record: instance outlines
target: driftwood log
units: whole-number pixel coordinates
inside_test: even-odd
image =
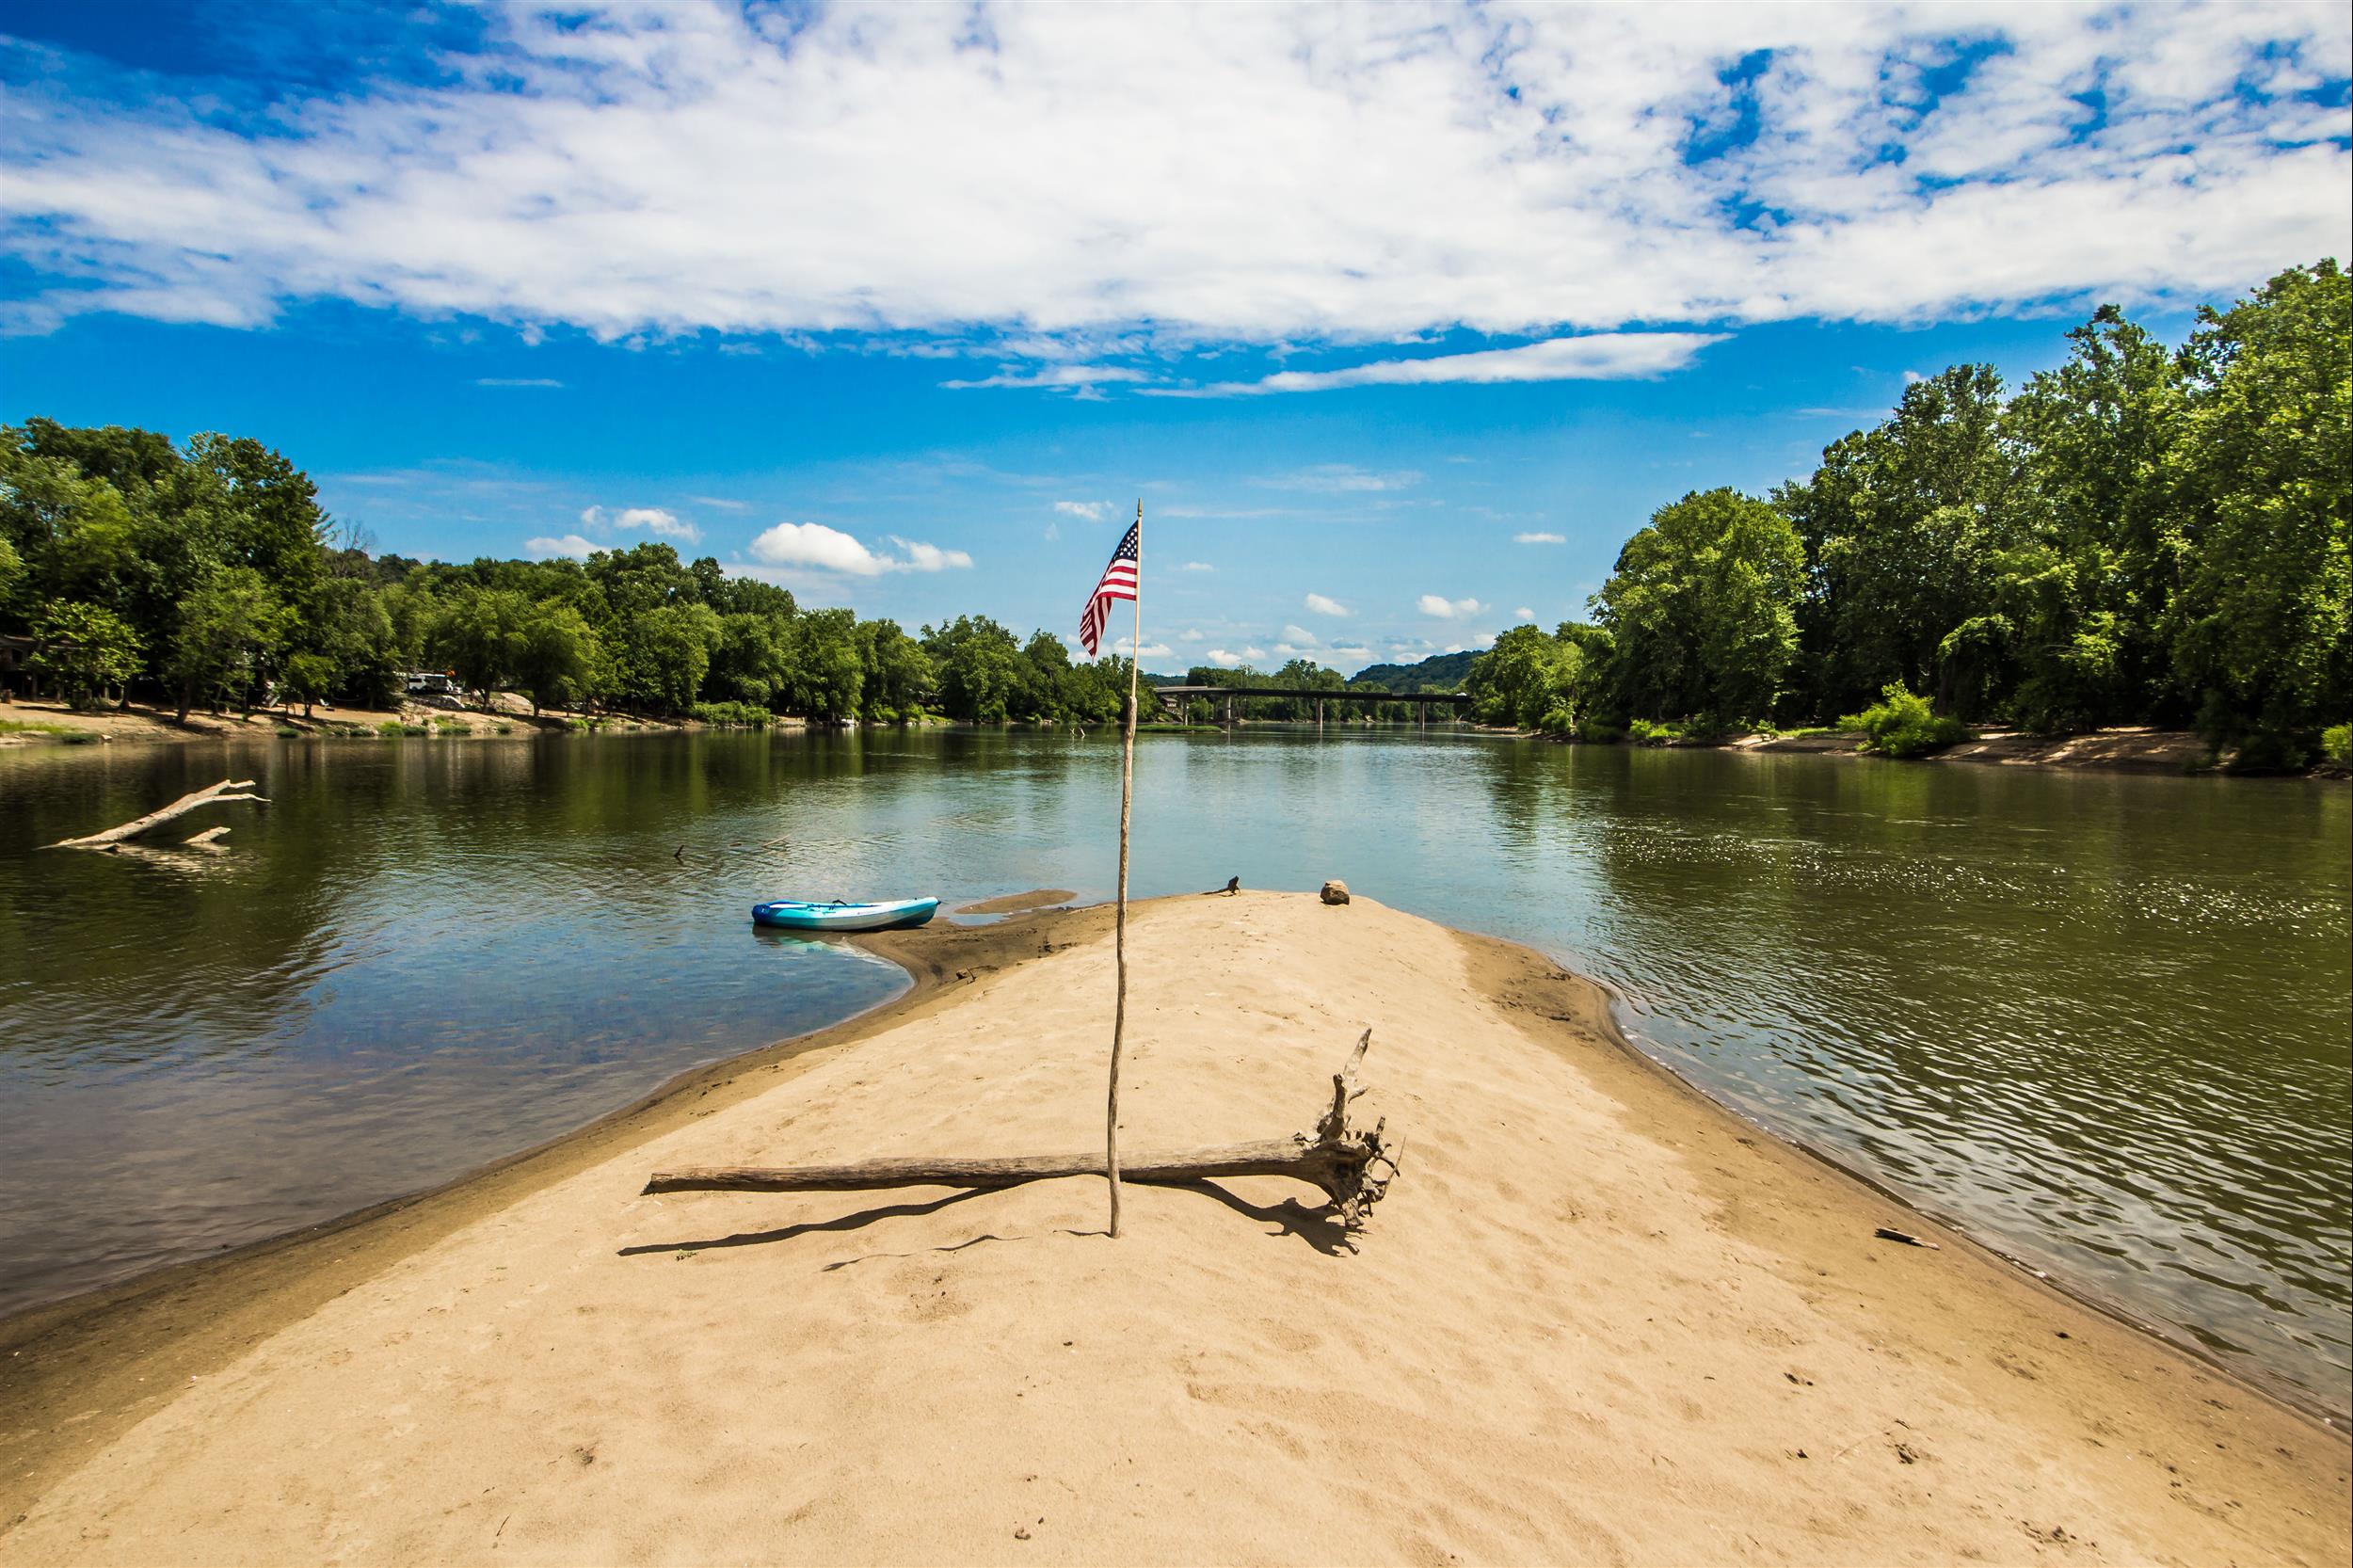
[[[1401,1145],[1385,1140],[1385,1118],[1368,1132],[1348,1126],[1348,1104],[1364,1092],[1355,1077],[1373,1032],[1367,1028],[1333,1085],[1333,1099],[1310,1133],[1224,1145],[1122,1156],[1119,1172],[1124,1181],[1166,1185],[1220,1177],[1260,1176],[1291,1176],[1322,1189],[1346,1224],[1359,1224],[1397,1173]],[[842,1165],[776,1168],[712,1167],[654,1173],[644,1190],[648,1193],[692,1191],[778,1192],[856,1191],[913,1186],[996,1189],[1076,1176],[1104,1176],[1107,1162],[1100,1153],[1010,1157],[885,1159]]]
[[[48,847],[106,849],[147,835],[191,811],[213,805],[239,802],[266,803],[266,797],[232,792],[252,790],[255,781],[224,780],[190,793],[155,811],[102,832],[59,841]],[[209,845],[229,830],[217,826],[188,841]]]

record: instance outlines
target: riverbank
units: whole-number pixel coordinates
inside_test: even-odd
[[[2066,736],[2043,736],[2025,731],[1983,730],[1970,739],[1928,754],[1924,761],[2177,775],[2222,771],[2211,745],[2192,731],[2137,728],[2121,728]],[[1866,758],[1873,755],[1860,750],[1861,736],[1850,731],[1783,736],[1753,734],[1727,743],[1731,749],[1765,753],[1833,754]]]
[[[318,706],[308,715],[296,710],[263,709],[248,713],[192,712],[184,723],[169,710],[142,706],[77,711],[56,702],[17,700],[0,706],[0,745],[58,744],[186,744],[240,740],[399,736],[465,738],[568,732],[588,728],[671,729],[696,726],[568,712],[552,709],[534,714],[527,704],[505,693],[492,712],[405,702],[394,710]]]
[[[1703,1100],[1619,1042],[1599,992],[1520,947],[1459,935],[1370,903],[1249,894],[1158,900],[1138,908],[1125,1134],[1129,1150],[1251,1138],[1307,1126],[1358,1028],[1375,1028],[1363,1112],[1405,1135],[1405,1171],[1352,1251],[1302,1186],[1270,1178],[1128,1192],[1127,1237],[1102,1239],[1102,1183],[1086,1177],[991,1193],[640,1194],[655,1167],[1086,1148],[1099,1137],[1101,1057],[1112,959],[1102,908],[875,939],[918,977],[908,996],[835,1031],[702,1073],[580,1135],[421,1201],[0,1327],[0,1560],[1402,1560],[2329,1561],[2347,1552],[2345,1441],[2148,1336],[2088,1309]],[[1942,1243],[1933,1251],[1874,1237],[1881,1225]]]

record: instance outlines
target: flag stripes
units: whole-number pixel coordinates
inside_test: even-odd
[[[1136,600],[1140,567],[1140,521],[1128,530],[1107,566],[1083,612],[1080,627],[1080,638],[1089,657],[1096,656],[1112,604],[1119,600]]]

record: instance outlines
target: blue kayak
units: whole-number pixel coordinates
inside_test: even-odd
[[[856,932],[920,926],[931,920],[940,902],[935,897],[878,903],[777,901],[753,905],[753,923],[762,926],[810,931]]]

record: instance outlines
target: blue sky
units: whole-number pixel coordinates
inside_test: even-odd
[[[553,552],[649,537],[909,626],[968,609],[1063,633],[1136,500],[1146,505],[1146,665],[1313,656],[1340,667],[1477,644],[1524,615],[1546,624],[1579,613],[1628,532],[1685,489],[1802,474],[1829,439],[1882,416],[1911,374],[1984,359],[2016,377],[2057,361],[2066,327],[2107,297],[2177,339],[2197,301],[2232,297],[2281,266],[2347,249],[2347,23],[2340,8],[2052,8],[2031,12],[1563,8],[815,8],[701,3],[366,8],[15,4],[2,5],[0,415],[258,435],[311,472],[329,510],[391,550],[454,558]]]

